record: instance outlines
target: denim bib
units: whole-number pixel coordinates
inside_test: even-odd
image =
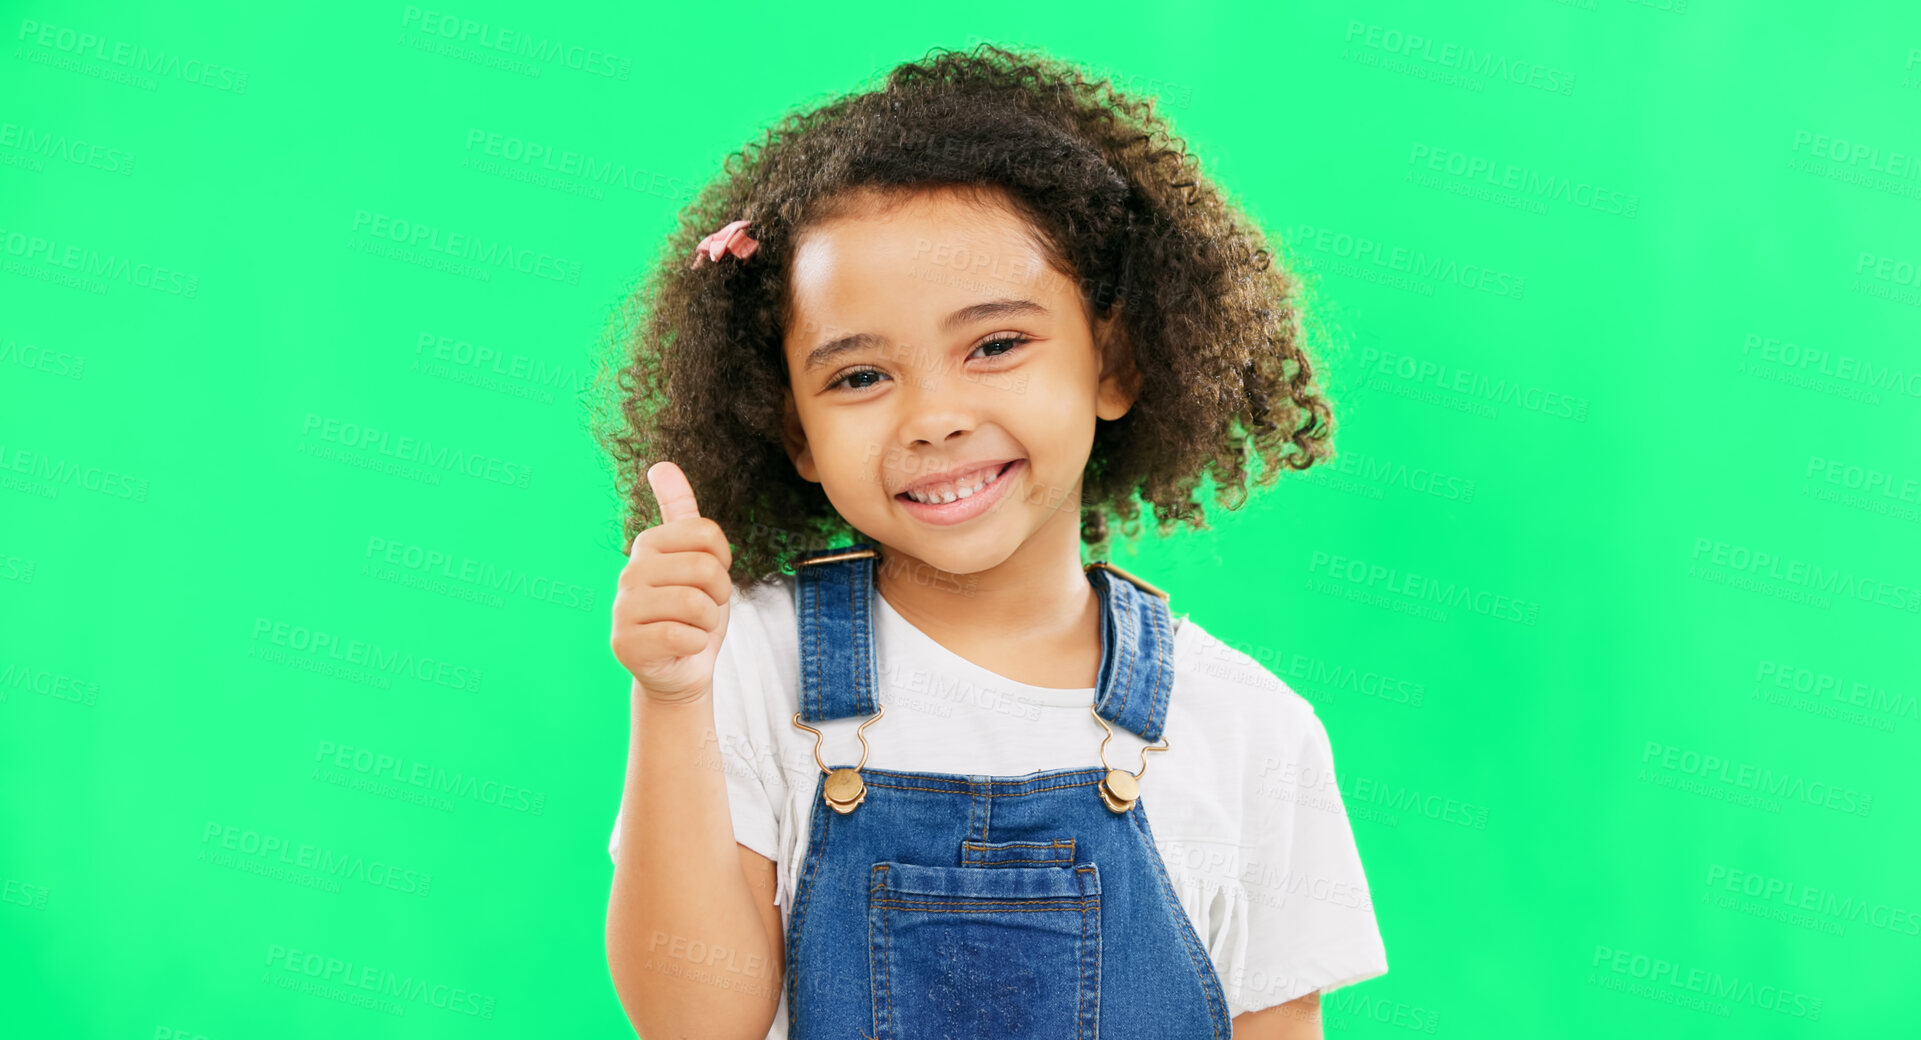
[[[1164,869],[1133,774],[1104,768],[1052,769],[1011,776],[895,771],[823,764],[812,806],[809,839],[784,937],[789,1040],[1188,1040],[1229,1038],[1232,1028],[1220,980]],[[796,561],[801,703],[794,725],[817,733],[807,722],[878,715],[872,607],[877,546],[862,544],[805,553]],[[1174,678],[1172,619],[1162,594],[1103,563],[1085,571],[1100,600],[1102,654],[1094,714],[1153,743],[1161,738]]]

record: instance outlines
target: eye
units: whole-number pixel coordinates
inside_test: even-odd
[[[1030,341],[1029,337],[1016,333],[999,334],[975,347],[975,351],[980,351],[1000,345],[1005,345],[1006,349],[987,356],[994,357],[1004,356],[1016,348]]]
[[[860,377],[867,376],[884,377],[885,373],[873,368],[855,368],[842,373],[825,386],[825,390],[833,390],[847,383],[851,389],[864,389],[876,384],[868,383],[853,385],[851,381]]]

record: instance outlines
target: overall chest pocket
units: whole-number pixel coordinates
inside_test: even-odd
[[[1100,887],[1096,865],[940,867],[889,861],[874,864],[870,873],[869,918],[875,1040],[942,1040],[981,1037],[1009,1040],[1029,1038],[1095,1040],[1098,1024],[1100,952]]]

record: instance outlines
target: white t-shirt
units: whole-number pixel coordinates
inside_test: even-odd
[[[1183,907],[1212,959],[1233,1016],[1381,975],[1388,969],[1365,876],[1335,780],[1330,740],[1310,704],[1255,661],[1176,613],[1175,678],[1164,733],[1169,749],[1147,753],[1139,800]],[[1004,776],[1057,768],[1099,767],[1103,729],[1088,710],[1097,690],[1038,687],[1007,679],[953,653],[917,629],[879,595],[874,599],[878,700],[886,712],[865,729],[868,768]],[[793,576],[731,596],[729,628],[716,661],[712,697],[735,839],[776,863],[779,905],[790,908],[805,852],[818,775],[813,736],[792,724],[799,705],[799,661]],[[860,761],[859,716],[822,722],[821,759],[831,766]],[[1144,739],[1115,725],[1106,758],[1113,767],[1140,772]],[[768,1040],[786,1040],[787,1014],[784,995]],[[618,813],[608,851],[617,860],[620,825]]]

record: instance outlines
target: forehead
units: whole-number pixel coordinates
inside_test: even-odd
[[[895,337],[930,337],[937,320],[968,304],[1014,296],[1035,299],[1059,314],[1073,301],[1064,281],[1052,272],[1040,240],[1025,219],[1006,204],[989,197],[976,199],[953,191],[927,191],[896,198],[865,197],[864,204],[805,230],[796,245],[789,279],[790,319],[785,338],[790,360],[810,344],[853,332]]]

